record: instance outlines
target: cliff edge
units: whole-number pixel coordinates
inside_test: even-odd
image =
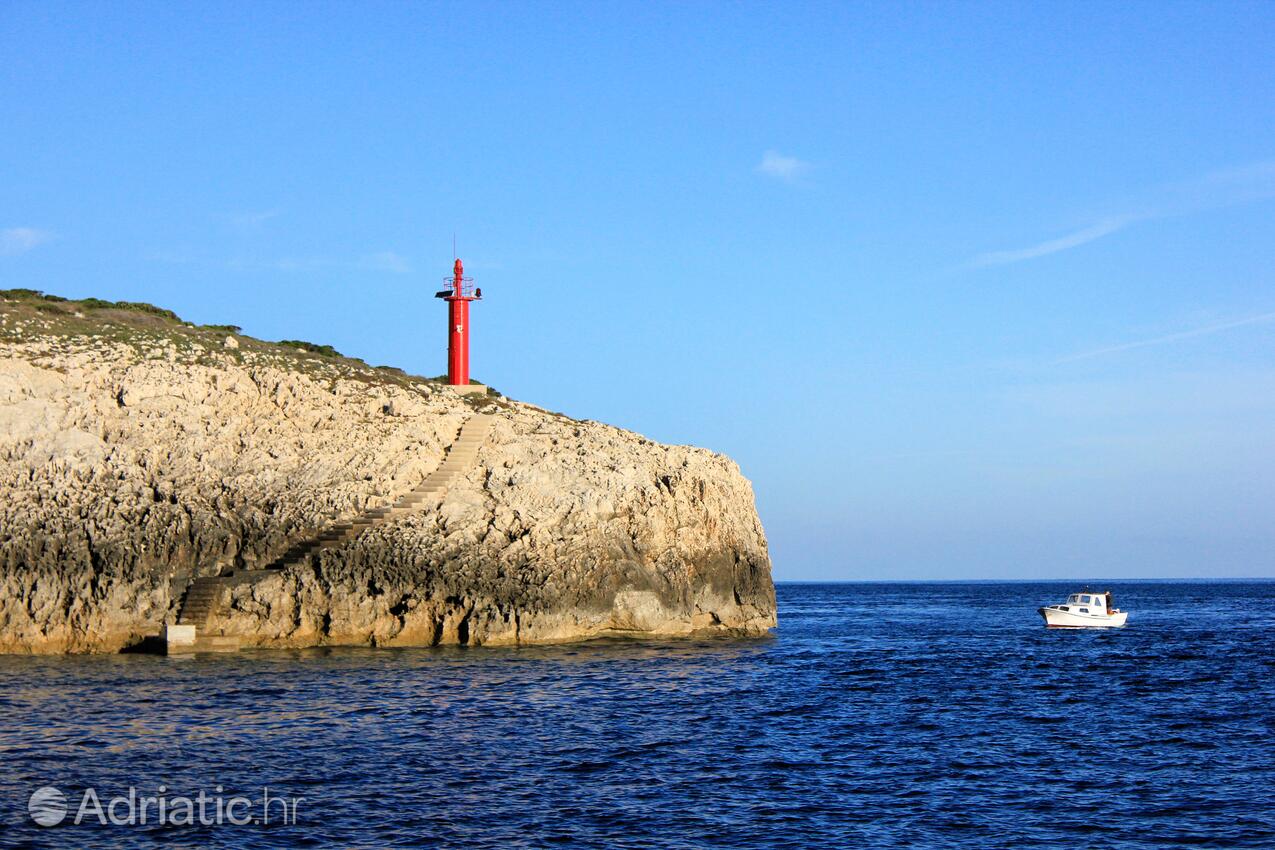
[[[0,301],[0,653],[112,652],[132,646],[174,620],[183,594],[196,577],[254,572],[260,580],[231,584],[211,626],[249,646],[508,644],[575,640],[604,635],[762,634],[777,622],[767,546],[750,485],[730,459],[703,449],[661,445],[619,428],[574,419],[493,395],[459,396],[439,383],[342,357],[320,345],[261,343],[228,326],[196,327],[149,305],[67,301],[10,289]],[[397,501],[439,466],[462,424],[479,412],[492,416],[490,434],[441,499],[380,522],[348,541],[268,573],[257,572],[295,544],[318,537],[336,523]]]

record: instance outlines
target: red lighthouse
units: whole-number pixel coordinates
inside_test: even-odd
[[[442,298],[448,302],[448,383],[455,387],[468,387],[470,382],[469,369],[469,302],[481,299],[481,290],[475,290],[471,278],[464,277],[461,259],[455,259],[452,279],[444,278],[445,284],[450,284],[450,288],[436,293],[436,297]]]

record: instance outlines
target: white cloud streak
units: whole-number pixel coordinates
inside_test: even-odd
[[[1155,346],[1214,334],[1240,327],[1275,322],[1275,312],[1269,312],[1234,320],[1212,324],[1189,330],[1095,349],[1067,356],[1054,361],[1054,365],[1069,363],[1151,346]]]
[[[297,274],[340,271],[369,272],[391,274],[409,274],[413,271],[409,260],[401,255],[391,251],[382,251],[364,255],[356,260],[342,259],[320,256],[287,256],[270,259],[260,259],[248,257],[235,257],[228,260],[200,256],[184,252],[156,252],[147,257],[151,261],[177,265],[191,265],[224,268],[237,272],[256,272],[265,271]]]
[[[784,155],[774,150],[767,150],[756,168],[758,172],[764,175],[787,181],[792,181],[807,171],[810,167],[808,163],[797,158]]]
[[[230,223],[237,228],[246,229],[256,229],[266,222],[282,215],[282,209],[272,209],[260,211],[245,211],[232,214],[228,216]]]
[[[377,271],[395,274],[409,274],[412,270],[406,258],[392,251],[381,251],[363,257],[360,263],[360,267],[371,271]]]
[[[1125,227],[1137,219],[1133,217],[1124,217],[1104,220],[1075,232],[1022,249],[984,253],[979,255],[972,260],[971,265],[978,267],[1002,265],[1028,260],[1067,250],[1093,241],[1115,232]]]
[[[0,255],[14,256],[25,253],[42,244],[52,241],[55,235],[50,232],[29,227],[17,227],[0,230]]]
[[[1190,180],[1159,186],[1147,193],[1146,199],[1133,210],[1117,215],[1104,217],[1091,225],[1063,236],[1020,249],[989,252],[978,255],[968,263],[973,267],[999,266],[1034,259],[1078,247],[1117,232],[1135,223],[1203,212],[1275,197],[1275,161],[1264,161],[1208,173]]]

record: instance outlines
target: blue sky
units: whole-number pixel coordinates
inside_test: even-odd
[[[431,295],[451,264],[452,237],[486,298],[474,311],[474,375],[519,399],[731,454],[754,483],[779,579],[1275,576],[1275,6],[1268,3],[767,4],[7,3],[0,15],[0,287],[27,286],[69,296],[155,301],[198,323],[235,323],[259,338],[308,338],[368,360],[433,375],[445,370],[445,315]]]

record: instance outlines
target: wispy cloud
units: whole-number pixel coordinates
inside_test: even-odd
[[[233,271],[277,271],[290,273],[319,271],[343,265],[323,257],[282,257],[282,258],[263,260],[236,258],[225,263],[226,267]]]
[[[392,251],[382,251],[364,256],[359,264],[362,269],[398,274],[409,274],[412,270],[406,258]]]
[[[784,155],[774,150],[767,150],[756,168],[758,172],[767,176],[789,181],[793,180],[809,170],[810,164],[795,157]]]
[[[1131,216],[1103,220],[1090,226],[1063,236],[1021,249],[990,252],[978,255],[971,262],[971,266],[980,267],[1002,265],[1040,257],[1077,247],[1115,232],[1125,227],[1137,219]]]
[[[221,268],[236,272],[280,272],[292,274],[302,274],[335,271],[348,271],[399,274],[411,274],[412,268],[408,259],[392,251],[384,251],[367,254],[356,260],[336,258],[328,256],[287,256],[272,258],[241,256],[228,259],[206,256],[184,251],[153,252],[146,258],[152,261],[176,265],[188,265]]]
[[[234,227],[242,229],[255,229],[270,220],[279,217],[283,210],[277,209],[250,211],[243,211],[229,214],[227,218]]]
[[[1236,328],[1253,325],[1275,322],[1275,312],[1268,312],[1228,321],[1211,324],[1184,331],[1107,346],[1070,355],[1054,361],[1055,365],[1104,356],[1130,350],[1176,342],[1182,340],[1211,335]]]
[[[1235,167],[1212,171],[1193,179],[1161,186],[1152,202],[1154,213],[1163,216],[1184,214],[1225,207],[1275,197],[1275,160],[1251,163]]]
[[[1203,212],[1275,197],[1275,161],[1263,161],[1237,167],[1213,171],[1189,180],[1160,185],[1144,193],[1144,198],[1121,213],[1102,217],[1092,224],[1073,232],[1020,249],[994,251],[977,255],[968,264],[974,267],[997,266],[1034,259],[1078,247],[1117,232],[1135,223]]]
[[[25,253],[42,244],[52,241],[55,235],[50,232],[30,227],[17,227],[0,230],[0,255],[17,255]]]

